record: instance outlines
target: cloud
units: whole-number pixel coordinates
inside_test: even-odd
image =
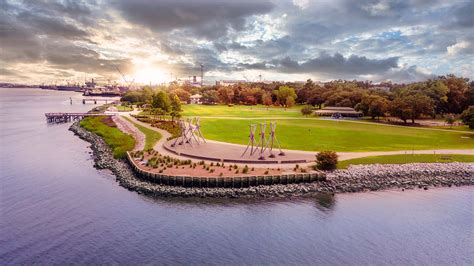
[[[397,68],[399,57],[394,57],[383,59],[368,59],[367,57],[363,56],[352,55],[347,58],[338,53],[331,55],[322,52],[319,57],[308,60],[301,63],[293,60],[289,56],[281,60],[276,60],[272,62],[276,67],[279,70],[289,73],[316,73],[338,75],[360,75],[372,73],[383,73],[393,68]]]
[[[254,1],[226,1],[208,0],[198,1],[186,0],[164,1],[150,1],[140,0],[136,1],[120,0],[116,5],[124,17],[132,22],[146,27],[150,30],[156,32],[166,32],[183,29],[193,36],[208,38],[218,38],[226,34],[229,29],[237,31],[242,30],[245,25],[246,18],[255,15],[268,13],[274,6],[271,2],[258,0]]]
[[[298,0],[228,0],[205,0],[201,1],[183,0],[136,0],[29,0],[15,1],[0,0],[0,62],[13,79],[15,73],[35,77],[73,77],[87,74],[116,78],[115,64],[129,74],[143,66],[152,66],[179,77],[198,74],[202,63],[209,76],[214,75],[220,79],[239,76],[243,72],[249,76],[260,74],[281,79],[365,79],[403,81],[412,81],[435,74],[466,74],[473,78],[468,66],[472,65],[474,36],[473,14],[474,2],[466,0],[363,0],[359,1],[345,0],[318,1]]]
[[[409,66],[405,65],[398,69],[392,69],[383,74],[379,75],[374,75],[369,78],[378,81],[391,81],[408,83],[421,81],[436,77],[435,75],[427,73],[415,65]]]
[[[468,53],[472,53],[473,48],[471,43],[467,41],[460,41],[453,45],[447,47],[447,55],[450,56],[454,56],[459,54]]]

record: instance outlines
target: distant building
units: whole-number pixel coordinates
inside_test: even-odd
[[[321,116],[329,116],[337,118],[348,117],[362,117],[364,113],[355,110],[354,108],[346,107],[333,107],[327,106],[329,107],[324,107],[323,109],[315,111],[315,114]]]
[[[247,83],[247,81],[245,80],[219,80],[221,81],[216,81],[216,85],[219,86],[229,86],[241,83]]]
[[[190,96],[190,103],[193,104],[200,104],[202,103],[201,98],[202,100],[202,95],[198,94],[193,94],[195,95]]]

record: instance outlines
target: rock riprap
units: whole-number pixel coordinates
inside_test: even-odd
[[[343,192],[359,192],[372,190],[424,188],[442,186],[449,186],[474,185],[474,163],[419,163],[399,165],[363,165],[351,166],[345,170],[338,170],[327,173],[326,181],[320,181],[309,183],[278,185],[264,185],[242,188],[205,188],[170,186],[150,183],[136,177],[130,166],[126,161],[113,158],[111,150],[99,136],[80,127],[79,123],[75,121],[70,128],[77,136],[91,144],[95,166],[100,169],[110,169],[115,175],[121,186],[139,193],[152,196],[167,197],[222,197],[229,198],[284,197],[312,195],[322,192],[338,193]]]

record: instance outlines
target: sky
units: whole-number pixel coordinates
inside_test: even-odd
[[[200,76],[200,64],[204,66],[206,84],[221,79],[291,81],[348,79],[401,82],[414,82],[450,73],[472,79],[474,56],[474,1],[442,0],[324,0],[320,1],[302,0],[196,0],[114,0],[14,1],[0,0],[0,82],[11,82],[35,84],[48,83],[82,82],[86,79],[95,78],[100,81],[134,82],[143,84],[168,82],[177,78],[186,79],[193,75]]]

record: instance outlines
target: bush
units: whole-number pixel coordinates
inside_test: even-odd
[[[307,116],[311,115],[312,113],[312,107],[308,106],[306,106],[302,108],[301,111],[302,115]]]
[[[246,174],[247,172],[248,174],[249,169],[247,165],[245,165],[242,171],[242,173]]]
[[[469,108],[464,111],[461,115],[460,117],[464,124],[469,126],[470,129],[474,129],[474,106],[469,106]]]
[[[331,170],[336,169],[336,168],[338,161],[338,157],[336,153],[337,152],[329,151],[321,151],[323,152],[319,152],[316,156],[316,168],[320,170]]]

